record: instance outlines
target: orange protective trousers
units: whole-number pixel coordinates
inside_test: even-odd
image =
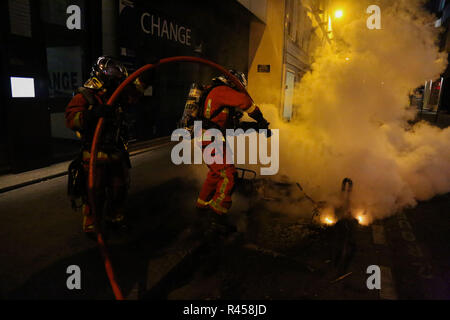
[[[96,171],[96,183],[94,187],[96,196],[98,202],[96,211],[100,218],[102,214],[107,196],[106,189],[109,190],[108,198],[110,207],[108,209],[110,218],[113,218],[123,214],[124,205],[125,203],[129,186],[129,169],[125,162],[120,160],[111,161],[103,161],[99,160]],[[83,229],[84,229],[89,228],[94,222],[89,205],[86,203],[83,207]],[[89,158],[83,159],[85,172],[87,177],[89,170]]]
[[[213,163],[208,165],[209,171],[205,180],[197,201],[197,208],[209,208],[218,214],[226,214],[232,205],[232,195],[235,185],[236,169],[234,165],[226,163],[227,150],[226,143],[223,143],[223,147],[218,150],[214,150],[211,154],[213,157],[217,152],[222,160],[221,163]],[[203,148],[212,142],[202,142]]]

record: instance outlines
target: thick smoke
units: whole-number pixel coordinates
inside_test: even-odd
[[[289,176],[292,181],[299,181],[314,198],[327,201],[337,208],[340,204],[340,184],[343,178],[350,177],[354,182],[351,206],[354,212],[366,212],[373,218],[383,218],[404,208],[416,205],[417,201],[429,199],[436,195],[450,192],[450,128],[442,130],[423,122],[410,126],[407,121],[414,119],[417,109],[409,107],[409,93],[429,79],[436,79],[445,70],[447,56],[439,52],[437,44],[438,31],[433,24],[434,18],[421,7],[421,1],[380,1],[382,30],[369,30],[366,26],[367,15],[364,10],[371,4],[355,0],[361,7],[361,15],[339,28],[340,41],[333,45],[319,48],[310,72],[304,76],[298,86],[294,104],[294,120],[288,124],[279,119],[279,107],[264,105],[263,110],[270,120],[272,128],[280,128],[280,173]]]

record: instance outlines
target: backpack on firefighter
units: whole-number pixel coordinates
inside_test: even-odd
[[[239,127],[239,122],[243,115],[241,111],[225,106],[213,112],[209,119],[204,117],[204,107],[208,94],[215,88],[219,86],[228,85],[221,81],[213,81],[212,86],[205,87],[196,83],[192,84],[186,101],[184,111],[178,127],[186,129],[193,135],[194,121],[202,121],[202,128],[206,129],[213,128],[221,130],[221,128],[211,120],[221,113],[225,108],[229,108],[232,122],[234,128]]]
[[[183,128],[187,130],[192,133],[195,120],[196,121],[201,120],[202,116],[201,98],[205,90],[203,86],[196,83],[193,83],[190,88],[186,101],[182,117],[179,122],[178,128]]]

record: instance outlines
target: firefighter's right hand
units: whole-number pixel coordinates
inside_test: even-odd
[[[262,129],[266,130],[265,133],[265,134],[267,138],[271,137],[272,133],[270,129],[269,128],[270,123],[268,123],[268,121],[264,119],[263,119],[259,121],[257,125],[258,125],[258,129]]]
[[[258,128],[259,129],[267,129],[269,128],[269,124],[267,120],[263,119],[257,122]]]
[[[272,131],[270,129],[266,129],[266,130],[265,134],[267,138],[270,138],[272,135]]]

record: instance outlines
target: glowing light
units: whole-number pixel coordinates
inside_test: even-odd
[[[348,61],[351,59],[348,57],[346,57],[345,60]]]
[[[330,225],[334,224],[334,220],[332,218],[328,217],[327,216],[324,220],[325,224]]]
[[[35,96],[35,89],[34,78],[18,77],[10,77],[11,87],[11,93],[13,98],[34,98]]]
[[[344,10],[337,10],[336,12],[335,10],[335,15],[334,15],[336,19],[338,19],[342,18],[344,14],[343,11]]]
[[[371,217],[366,210],[360,209],[362,210],[357,210],[356,214],[354,217],[356,218],[360,225],[367,226],[369,226],[370,225],[372,221]]]

